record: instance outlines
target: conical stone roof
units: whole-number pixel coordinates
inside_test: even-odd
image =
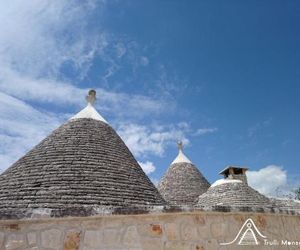
[[[283,211],[292,214],[299,214],[300,216],[300,200],[295,200],[287,198],[270,198],[271,202],[273,202],[274,206],[281,211]]]
[[[158,189],[161,194],[166,201],[171,205],[182,206],[186,205],[190,206],[195,204],[196,200],[202,193],[206,192],[210,185],[209,183],[194,164],[187,158],[183,152],[182,142],[179,142],[178,145],[179,151],[178,155],[172,163],[165,174],[162,178],[158,185]]]
[[[155,187],[146,175],[122,140],[114,130],[92,106],[93,99],[85,109],[72,118],[53,132],[29,152],[10,167],[0,176],[0,218],[22,218],[45,213],[50,216],[86,216],[101,213],[115,213],[140,211],[153,206],[164,205],[165,202]],[[88,99],[93,95],[91,91]]]
[[[242,181],[234,179],[224,179],[216,182],[203,194],[199,196],[196,207],[201,207],[206,209],[217,210],[232,210],[236,209],[241,210],[251,210],[272,209],[273,205],[269,198],[268,198],[252,188]]]

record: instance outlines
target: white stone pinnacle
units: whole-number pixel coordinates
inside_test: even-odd
[[[89,118],[101,121],[107,123],[108,123],[97,111],[93,106],[96,100],[96,91],[94,90],[90,90],[86,99],[88,103],[87,106],[71,118],[70,119],[70,120],[77,119],[85,118]]]
[[[183,144],[180,140],[177,144],[178,148],[179,151],[177,156],[171,164],[178,163],[192,163],[183,152]]]

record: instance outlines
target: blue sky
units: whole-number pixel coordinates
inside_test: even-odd
[[[176,141],[181,138],[185,143],[185,154],[195,163],[211,183],[220,177],[216,174],[226,166],[231,164],[245,166],[251,169],[249,177],[253,186],[262,192],[271,195],[278,195],[277,188],[285,192],[299,185],[300,139],[299,95],[300,91],[300,32],[300,3],[296,1],[129,1],[82,1],[50,0],[25,2],[16,0],[0,4],[0,168],[4,170],[54,129],[85,106],[84,96],[89,88],[96,88],[98,98],[97,109],[120,134],[153,181],[157,182],[177,154]]]

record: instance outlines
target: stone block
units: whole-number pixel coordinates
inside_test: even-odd
[[[123,245],[130,248],[139,246],[139,245],[140,239],[139,241],[140,236],[138,235],[137,230],[135,226],[129,226],[125,232],[123,238]]]
[[[194,220],[195,224],[196,224],[200,226],[205,226],[206,222],[205,218],[206,220],[205,216],[199,215],[195,215]]]
[[[300,224],[298,225],[291,225],[291,228],[294,228],[293,233],[294,231],[293,237],[292,235],[293,239],[298,239],[300,234]]]
[[[143,250],[158,250],[163,249],[163,243],[160,238],[155,238],[151,237],[153,238],[141,238],[141,245]]]
[[[224,238],[227,233],[226,231],[227,227],[228,226],[224,223],[217,222],[213,222],[213,224],[212,222],[210,226],[211,234],[212,238],[218,239],[220,238]]]
[[[68,231],[65,237],[64,242],[64,250],[78,250],[80,245],[80,243],[81,231]]]
[[[115,246],[119,244],[120,242],[121,234],[120,236],[120,231],[117,229],[113,228],[111,229],[104,229],[103,234],[103,243],[106,245],[111,246]]]
[[[32,246],[30,245],[35,245],[37,242],[37,238],[36,233],[32,232],[30,233],[28,233],[27,236],[27,240],[29,245]]]
[[[225,248],[223,247],[227,248],[225,246],[221,246],[218,242],[217,240],[213,239],[209,240],[208,240],[206,245],[207,249],[220,249],[222,247],[222,250]]]
[[[58,249],[61,245],[62,247],[61,237],[62,239],[62,233],[60,230],[56,229],[49,229],[51,230],[47,230],[41,233],[41,242],[43,247],[48,248]]]
[[[186,223],[182,223],[181,228],[181,236],[182,240],[187,241],[195,240],[199,239],[198,237],[197,228],[194,224]]]
[[[206,242],[198,242],[194,244],[192,244],[190,249],[193,250],[206,250],[205,243]]]
[[[26,245],[26,241],[24,235],[20,234],[16,234],[12,233],[7,236],[6,244],[5,245],[5,249],[8,250],[13,250],[21,248],[24,248]]]
[[[151,229],[151,230],[154,235],[161,236],[163,231],[161,225],[159,224],[152,224],[150,225]]]
[[[207,223],[205,226],[201,225],[197,227],[198,231],[198,239],[210,239],[211,237],[210,227]]]
[[[260,232],[264,235],[268,235],[268,237],[275,239],[279,239],[282,233],[282,227],[274,226],[271,228],[266,229],[268,230],[261,230],[259,227]],[[292,229],[291,231],[293,231]]]
[[[143,225],[139,225],[138,228],[139,234],[143,236],[154,237],[161,237],[163,233],[163,230],[161,225],[159,224],[145,224]]]
[[[267,221],[265,216],[263,215],[258,215],[256,219],[256,223],[255,223],[259,228],[264,229],[265,229],[267,225]]]
[[[164,249],[167,250],[190,250],[191,246],[192,245],[188,242],[166,242],[165,245]]]
[[[240,229],[244,223],[246,219],[249,219],[246,217],[237,215],[234,215],[230,216],[224,216],[223,222],[219,222],[222,223],[227,223],[226,236],[229,236],[229,238],[235,237],[237,233]]]
[[[180,240],[180,232],[179,225],[178,225],[175,223],[166,223],[164,226],[166,237],[167,235],[168,240],[172,240],[170,241],[176,240]]]
[[[95,248],[99,247],[103,245],[103,232],[99,230],[88,230],[85,232],[84,239],[84,245],[88,248]]]

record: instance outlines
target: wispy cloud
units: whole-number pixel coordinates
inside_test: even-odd
[[[4,94],[0,92],[0,121],[1,119],[0,128],[0,169],[3,171],[10,165],[41,140],[52,130],[60,124],[64,119],[64,117],[57,114],[56,115],[49,113],[39,111],[33,108],[22,101]]]
[[[140,62],[142,66],[147,66],[149,63],[149,59],[145,56],[141,56],[140,58]]]
[[[9,68],[14,72],[18,72],[27,75],[38,77],[57,77],[60,73],[61,67],[66,63],[70,64],[73,68],[85,71],[94,55],[103,49],[106,45],[105,33],[89,32],[87,36],[86,31],[86,26],[90,16],[95,8],[95,5],[90,4],[91,1],[80,1],[54,0],[39,1],[35,0],[28,2],[13,0],[9,2],[0,2],[0,33],[1,39],[0,43],[1,63],[1,69],[4,65]]]
[[[0,115],[1,122],[0,133],[1,138],[0,151],[1,157],[0,162],[1,168],[5,168],[36,143],[63,120],[52,114],[50,106],[66,107],[75,106],[79,109],[84,106],[84,98],[88,89],[76,84],[76,80],[84,79],[96,57],[106,63],[106,70],[102,68],[102,72],[106,72],[104,78],[109,79],[118,69],[122,59],[129,61],[134,69],[138,65],[145,66],[149,65],[149,58],[135,51],[139,50],[137,43],[130,41],[120,41],[112,34],[108,35],[106,31],[99,24],[96,30],[86,28],[95,11],[99,14],[105,6],[105,1],[81,1],[53,0],[24,2],[19,0],[14,0],[4,3],[0,3],[0,99],[1,104]],[[115,114],[119,121],[126,117],[140,117],[158,114],[172,110],[174,103],[167,102],[162,98],[152,98],[147,96],[108,90],[100,87],[96,88],[98,97],[97,108],[101,111]],[[165,134],[159,139],[150,139],[161,145],[158,151],[144,144],[145,151],[163,152],[163,141],[167,140]],[[72,83],[65,71],[65,67],[72,72]],[[38,106],[43,106],[44,110],[38,110]],[[60,115],[66,117],[65,113]]]
[[[96,30],[87,29],[88,23],[94,12],[99,12],[105,7],[105,1],[71,1],[62,0],[30,1],[30,3],[13,0],[8,3],[0,3],[0,91],[25,101],[34,101],[38,103],[48,103],[54,105],[83,105],[84,101],[83,97],[87,90],[76,85],[76,78],[80,80],[86,76],[95,58],[99,58],[106,63],[106,69],[102,69],[104,73],[104,78],[108,79],[119,67],[118,61],[127,54],[131,54],[131,56],[140,57],[140,55],[135,55],[134,46],[122,43],[113,36],[100,27]],[[101,110],[112,111],[122,116],[141,116],[148,113],[159,114],[174,107],[174,103],[168,103],[162,98],[152,98],[141,95],[131,95],[98,87],[99,106],[101,106]],[[70,80],[64,73],[66,65],[75,74],[75,79]]]
[[[130,149],[136,157],[146,157],[149,155],[163,156],[164,153],[167,146],[174,143],[178,140],[182,140],[186,144],[190,143],[186,136],[186,130],[181,128],[177,125],[163,126],[148,126],[136,124],[120,124],[117,130],[120,135]]]
[[[140,166],[141,166],[143,170],[147,175],[153,173],[156,169],[156,167],[155,167],[153,162],[149,161],[145,161],[147,162],[138,162]]]
[[[11,70],[7,68],[6,69],[2,68],[1,72],[0,81],[0,90],[5,93],[16,97],[26,101],[36,101],[40,103],[52,103],[57,105],[66,104],[80,104],[83,95],[85,91],[78,88],[67,83],[46,79],[36,79],[29,76],[25,76]]]
[[[123,63],[127,65],[132,74],[131,81],[136,75],[138,69],[152,66],[152,59],[143,47],[131,39],[119,39],[115,35],[105,31],[100,22],[94,30],[87,27],[94,14],[102,11],[105,7],[105,1],[86,1],[48,0],[42,1],[34,0],[26,3],[20,0],[13,0],[6,3],[0,3],[0,116],[1,121],[0,130],[0,168],[4,169],[34,145],[67,118],[67,114],[52,114],[52,106],[63,107],[64,113],[70,107],[75,107],[79,109],[84,106],[84,97],[88,90],[80,83],[88,74],[93,65],[95,58],[104,63],[99,80],[108,83],[121,68]],[[187,143],[188,124],[153,126],[140,125],[133,123],[121,122],[129,117],[133,120],[174,111],[176,104],[175,99],[167,98],[163,91],[157,91],[147,92],[152,96],[137,94],[130,94],[126,91],[108,89],[96,82],[97,98],[97,109],[106,113],[114,114],[118,124],[117,129],[136,156],[163,155],[168,145],[179,139],[183,139]],[[158,74],[150,73],[155,77],[147,80],[156,82],[158,87],[161,82],[175,86],[163,65]],[[149,170],[156,167],[147,160],[144,164]],[[159,79],[155,80],[156,74]]]
[[[250,138],[252,138],[256,136],[258,132],[259,132],[268,127],[268,125],[269,127],[272,121],[272,118],[269,118],[261,122],[259,122],[252,126],[248,128],[247,132],[247,136]]]
[[[214,133],[218,131],[218,128],[200,128],[193,134],[196,136],[202,136],[202,135]]]
[[[16,73],[12,73],[8,68],[5,72],[2,68],[2,74],[0,77],[0,90],[10,95],[26,101],[34,101],[40,103],[50,103],[54,105],[73,105],[80,106],[84,105],[84,97],[87,93],[87,89],[83,89],[65,82],[57,81],[46,79],[35,79],[21,75]],[[128,117],[146,115],[150,113],[155,114],[159,114],[167,111],[170,107],[172,110],[172,104],[168,103],[160,99],[155,99],[141,95],[134,95],[109,91],[102,88],[96,88],[99,101],[97,103],[100,110],[108,111],[112,111],[120,115]]]

